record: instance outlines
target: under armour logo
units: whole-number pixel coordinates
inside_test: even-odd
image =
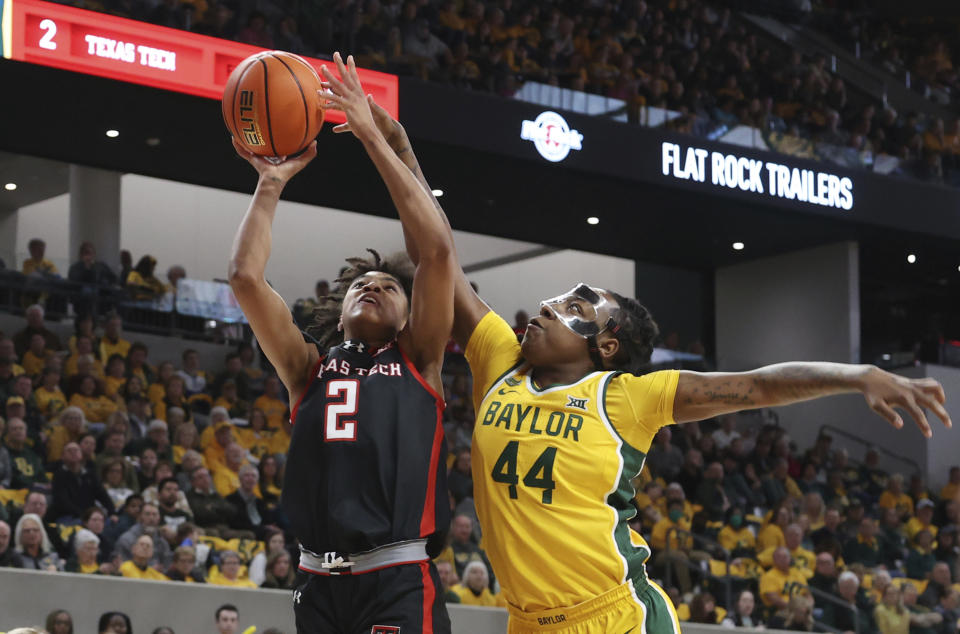
[[[296,605],[299,605],[301,602],[302,593],[298,590],[294,590],[296,591],[293,594],[293,600]]]
[[[366,346],[363,342],[350,340],[346,340],[342,345],[345,350],[356,350],[361,353],[366,350]]]
[[[586,411],[589,398],[576,398],[567,394],[568,401],[565,407],[570,408],[574,408]]]
[[[371,634],[399,634],[401,630],[400,631],[400,627],[392,626],[374,625],[371,630]]]

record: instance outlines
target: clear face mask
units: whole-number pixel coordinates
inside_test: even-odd
[[[617,325],[610,315],[615,307],[600,290],[579,282],[572,290],[562,295],[540,302],[540,306],[549,309],[558,320],[574,333],[584,338],[594,337]],[[607,315],[607,321],[602,325],[598,322],[601,315]]]

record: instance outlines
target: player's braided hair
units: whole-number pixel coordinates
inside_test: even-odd
[[[312,322],[307,329],[307,333],[316,339],[322,348],[329,348],[343,342],[343,333],[338,328],[342,310],[342,304],[346,293],[355,279],[369,272],[376,271],[388,274],[397,279],[409,300],[412,293],[414,266],[405,253],[395,253],[383,259],[376,250],[368,249],[370,257],[351,257],[346,259],[348,266],[341,270],[340,276],[335,280],[333,288],[323,304],[314,309]]]
[[[634,299],[622,296],[611,291],[619,306],[614,317],[621,327],[617,335],[621,347],[612,362],[616,369],[638,375],[648,371],[654,343],[659,334],[659,329],[648,309]]]

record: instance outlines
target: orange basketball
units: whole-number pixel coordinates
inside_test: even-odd
[[[321,88],[319,76],[311,65],[299,56],[281,51],[270,51],[255,54],[242,61],[233,71],[227,81],[222,98],[222,112],[228,130],[247,149],[257,155],[272,157],[290,156],[304,149],[318,134],[324,119],[322,103],[317,93]]]

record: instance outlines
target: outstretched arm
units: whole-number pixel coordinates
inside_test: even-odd
[[[447,217],[426,180],[405,130],[401,124],[392,118],[388,112],[376,103],[371,101],[371,109],[375,123],[394,153],[413,174],[430,197],[436,211],[442,220],[453,244],[452,230]],[[454,281],[454,319],[452,335],[454,339],[464,349],[479,321],[491,310],[488,305],[477,295],[462,269],[458,265]],[[407,252],[413,262],[418,263],[420,246],[416,237],[404,226],[404,235]],[[335,126],[334,133],[350,132],[350,123]]]
[[[253,165],[259,175],[257,189],[235,237],[229,265],[229,279],[231,287],[263,351],[277,370],[279,377],[295,401],[307,379],[309,371],[318,358],[316,347],[306,344],[300,331],[294,323],[287,305],[279,294],[265,280],[265,268],[271,252],[272,224],[281,193],[286,183],[316,156],[316,142],[312,143],[299,157],[274,165],[262,157],[252,154],[234,140],[234,146],[238,154]]]
[[[415,365],[436,388],[441,392],[440,375],[444,351],[453,322],[453,283],[456,267],[451,236],[442,218],[435,210],[430,194],[392,150],[375,123],[371,109],[372,97],[364,94],[352,55],[344,64],[338,52],[334,56],[341,78],[335,77],[327,67],[323,66],[324,86],[329,92],[321,94],[335,108],[345,112],[351,130],[362,143],[388,189],[404,229],[419,244],[408,331]]]
[[[681,372],[674,402],[674,419],[679,423],[705,419],[726,413],[755,408],[785,405],[836,394],[860,392],[873,410],[899,429],[904,421],[895,409],[903,410],[910,414],[927,438],[933,434],[922,408],[930,409],[949,428],[953,423],[944,407],[945,395],[941,385],[934,379],[909,379],[881,370],[874,366],[819,362],[794,362],[766,366],[749,372],[733,373],[713,373]]]

